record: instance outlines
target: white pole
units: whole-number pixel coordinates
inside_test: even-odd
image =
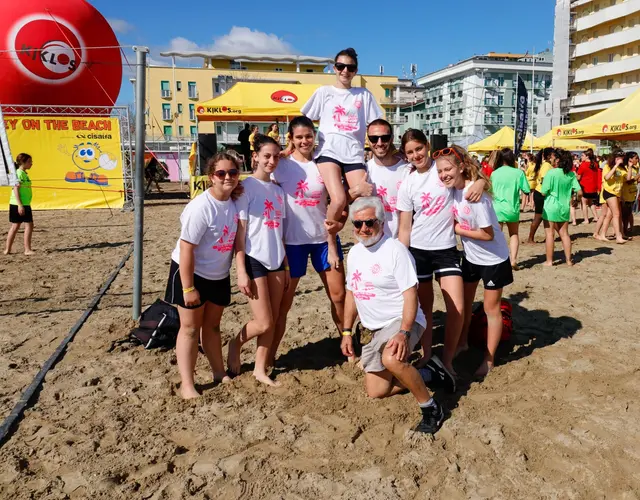
[[[533,128],[534,116],[533,116],[535,97],[535,47],[534,47],[532,56],[532,90],[531,115],[530,119],[531,123],[531,143],[530,152],[533,153],[533,139],[534,135],[533,132]]]

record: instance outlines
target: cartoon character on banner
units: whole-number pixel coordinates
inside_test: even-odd
[[[62,153],[71,157],[72,162],[78,170],[69,172],[65,175],[65,181],[73,183],[81,183],[86,182],[100,186],[108,186],[109,181],[108,176],[94,172],[99,169],[108,170],[114,170],[117,166],[117,158],[111,153],[102,152],[98,143],[94,142],[83,142],[74,146],[74,151],[70,153],[65,145],[60,145],[58,149]],[[84,173],[88,172],[88,177]]]

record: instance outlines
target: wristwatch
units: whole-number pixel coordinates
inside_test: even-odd
[[[398,332],[404,334],[408,340],[410,338],[411,332],[407,330],[402,330],[402,329]]]

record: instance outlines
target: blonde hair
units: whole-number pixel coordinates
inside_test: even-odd
[[[462,169],[463,173],[463,177],[467,180],[475,182],[479,179],[483,179],[485,182],[484,191],[488,193],[491,189],[491,184],[490,180],[482,171],[479,167],[476,161],[473,160],[465,148],[455,144],[453,144],[449,147],[458,154],[442,155],[438,157],[442,157],[446,156],[453,164]]]

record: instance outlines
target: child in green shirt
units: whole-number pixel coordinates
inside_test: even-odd
[[[557,149],[555,166],[544,176],[541,193],[544,197],[543,218],[546,237],[545,243],[546,249],[546,259],[545,266],[553,266],[554,238],[554,232],[558,233],[561,239],[567,264],[572,267],[571,248],[571,241],[568,231],[568,224],[570,220],[570,211],[572,192],[577,192],[578,198],[582,196],[581,187],[573,170],[573,159],[570,152]]]
[[[31,255],[34,253],[31,247],[31,243],[33,230],[33,220],[31,208],[32,193],[31,182],[27,172],[32,166],[32,157],[25,153],[20,153],[16,159],[16,171],[18,182],[13,188],[10,196],[9,217],[11,225],[8,233],[4,255],[10,254],[15,237],[22,223],[25,223],[24,236],[24,251],[25,255]]]

